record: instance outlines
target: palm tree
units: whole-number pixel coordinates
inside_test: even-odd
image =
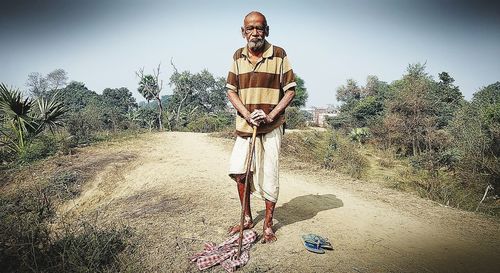
[[[21,154],[28,147],[29,143],[48,127],[52,133],[57,126],[62,126],[62,116],[67,110],[61,103],[57,101],[58,94],[56,92],[49,101],[43,98],[36,100],[29,98],[24,98],[19,90],[10,90],[4,84],[0,84],[0,116],[2,119],[2,124],[0,124],[0,149],[6,149],[9,153]],[[34,108],[38,105],[38,109]]]

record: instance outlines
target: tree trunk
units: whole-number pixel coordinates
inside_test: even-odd
[[[179,104],[178,111],[177,109],[176,123],[176,127],[177,125],[180,117],[180,113],[183,102],[187,99],[189,93],[186,93],[186,94]]]
[[[159,110],[158,114],[159,126],[159,130],[161,131],[163,130],[162,121],[162,114],[163,108],[161,103],[161,99],[158,97],[156,97],[156,98],[158,102],[158,112]]]

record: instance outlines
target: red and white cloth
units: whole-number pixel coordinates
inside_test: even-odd
[[[237,268],[245,265],[249,259],[249,251],[252,245],[257,239],[257,233],[251,229],[243,230],[242,249],[239,259],[237,257],[239,232],[222,243],[218,245],[212,242],[205,243],[204,250],[194,255],[190,258],[192,262],[196,262],[199,270],[203,270],[219,264],[228,272],[234,272]]]

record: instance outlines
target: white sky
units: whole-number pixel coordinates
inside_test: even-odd
[[[258,10],[266,15],[270,29],[269,41],[286,49],[295,71],[305,82],[309,95],[308,106],[320,106],[335,103],[335,90],[349,78],[353,78],[363,86],[367,75],[374,75],[389,83],[403,76],[409,63],[426,62],[428,72],[436,78],[439,72],[448,71],[468,100],[479,88],[500,80],[500,18],[498,11],[490,11],[497,6],[473,5],[458,1],[301,1],[183,1],[179,3],[169,1],[57,1],[46,4],[25,0],[9,4],[10,15],[0,20],[0,81],[22,89],[30,72],[47,73],[57,68],[65,68],[71,80],[84,82],[88,88],[99,93],[105,88],[128,87],[139,102],[144,99],[136,92],[138,80],[133,72],[142,67],[149,73],[161,62],[165,94],[171,93],[168,80],[172,72],[170,61],[172,57],[178,69],[195,73],[205,68],[216,76],[226,77],[233,52],[245,43],[239,32],[244,15],[253,10]]]

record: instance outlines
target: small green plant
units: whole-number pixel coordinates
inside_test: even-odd
[[[352,129],[349,135],[349,138],[353,141],[357,142],[360,145],[365,143],[369,137],[370,136],[369,129],[367,128],[354,128],[356,129]]]
[[[27,163],[42,159],[55,154],[58,148],[57,142],[55,137],[51,135],[41,135],[32,141],[22,150],[20,152],[18,160],[23,163]]]

